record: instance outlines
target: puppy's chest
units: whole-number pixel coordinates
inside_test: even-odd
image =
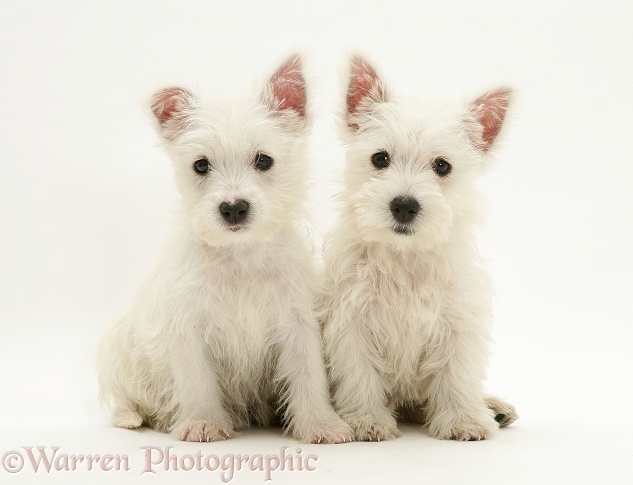
[[[391,272],[374,273],[373,283],[370,292],[372,310],[380,315],[382,321],[390,324],[389,326],[404,333],[412,332],[419,333],[433,326],[439,318],[444,305],[445,291],[442,284],[425,271],[404,271],[398,274]]]
[[[214,275],[206,287],[207,293],[203,316],[206,326],[206,339],[217,363],[231,368],[254,371],[271,358],[272,347],[270,343],[280,323],[286,319],[291,312],[292,300],[289,294],[288,284],[281,275],[270,272],[256,272],[249,274],[241,271]]]
[[[380,273],[376,275],[370,291],[371,297],[369,308],[369,329],[373,336],[373,341],[377,351],[395,374],[394,379],[403,379],[414,378],[418,373],[420,364],[429,346],[433,344],[442,332],[441,318],[444,305],[445,291],[443,285],[430,274],[422,270],[397,273]]]

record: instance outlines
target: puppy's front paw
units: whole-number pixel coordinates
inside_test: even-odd
[[[335,418],[327,422],[314,424],[307,432],[304,437],[298,437],[298,439],[315,444],[333,444],[349,442],[353,441],[353,433],[350,427],[341,419],[336,416]]]
[[[431,421],[429,425],[429,431],[432,436],[441,439],[449,439],[459,441],[478,441],[483,440],[492,435],[494,431],[498,426],[497,422],[487,413],[483,413],[475,417],[461,413],[457,413],[453,416],[447,413]]]
[[[360,441],[382,441],[394,439],[402,435],[398,429],[395,419],[390,417],[382,420],[372,416],[368,416],[363,418],[350,421],[348,421],[351,426],[354,433],[355,440]]]
[[[200,442],[208,442],[225,440],[230,438],[234,433],[231,426],[221,425],[208,421],[189,421],[176,426],[172,434],[181,441]]]

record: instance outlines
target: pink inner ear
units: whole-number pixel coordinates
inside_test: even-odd
[[[278,111],[289,110],[294,110],[300,117],[305,117],[306,111],[306,89],[305,80],[301,68],[301,61],[300,56],[296,55],[287,60],[273,75],[270,80],[270,84],[274,98],[275,104],[274,109]]]
[[[489,150],[501,129],[507,109],[510,103],[511,91],[509,88],[503,88],[483,95],[474,101],[471,108],[477,120],[482,127],[482,143],[480,147],[483,151]]]
[[[192,95],[185,89],[177,87],[173,87],[171,88],[163,89],[155,94],[153,98],[151,107],[152,111],[159,121],[161,125],[172,119],[186,107]]]
[[[376,71],[363,59],[359,57],[353,57],[351,64],[351,71],[350,82],[347,94],[347,106],[348,114],[356,114],[359,105],[365,97],[371,95],[377,100],[385,98],[381,82],[378,78]]]

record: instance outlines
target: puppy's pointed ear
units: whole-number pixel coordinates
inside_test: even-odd
[[[477,129],[470,133],[471,138],[475,147],[485,153],[491,149],[497,136],[501,130],[505,116],[511,100],[512,94],[511,88],[507,87],[503,87],[484,94],[471,103],[468,109],[470,113],[474,118],[477,124]]]
[[[294,54],[287,59],[275,72],[268,81],[263,94],[263,98],[271,113],[282,118],[282,123],[289,127],[301,128],[304,125],[306,118],[307,93],[305,80],[302,68],[302,59],[298,54]]]
[[[348,126],[354,131],[358,130],[363,117],[370,113],[373,104],[387,101],[386,89],[376,71],[366,60],[359,56],[354,56],[351,60],[350,67],[351,67],[349,84],[346,95],[346,118]]]
[[[161,134],[168,140],[173,140],[184,131],[190,110],[195,106],[195,100],[189,91],[179,87],[171,87],[159,91],[153,95],[151,102],[151,110],[158,121]]]

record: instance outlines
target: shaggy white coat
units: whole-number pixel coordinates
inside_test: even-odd
[[[256,94],[233,99],[201,100],[183,88],[169,88],[156,93],[151,104],[165,149],[171,159],[182,198],[177,232],[154,271],[141,290],[130,312],[108,329],[101,342],[98,354],[98,376],[102,401],[111,406],[114,425],[131,429],[146,424],[186,441],[211,441],[228,438],[251,423],[270,425],[280,412],[287,430],[300,441],[337,443],[351,440],[351,429],[334,413],[329,396],[318,323],[313,312],[317,283],[311,250],[298,228],[303,217],[304,182],[307,165],[306,146],[310,125],[306,112],[306,88],[299,56],[291,56]],[[230,227],[219,212],[220,203],[246,199],[250,206],[246,222]],[[268,171],[258,170],[253,163],[261,152],[273,158],[274,164]],[[211,171],[202,175],[193,170],[195,161],[207,159]]]
[[[358,56],[352,58],[341,129],[347,149],[344,187],[339,196],[342,207],[339,221],[325,245],[326,267],[323,334],[335,409],[352,428],[357,440],[380,440],[398,437],[396,418],[411,419],[428,424],[430,435],[442,439],[477,440],[489,437],[498,426],[509,424],[517,418],[511,405],[482,394],[489,337],[491,282],[482,267],[473,232],[481,217],[480,196],[474,184],[479,174],[486,168],[489,151],[501,126],[510,97],[510,89],[495,90],[468,104],[432,103],[392,95],[368,62]],[[399,233],[389,205],[395,197],[409,197],[418,200],[421,210],[409,226],[411,234]],[[381,170],[372,165],[372,154],[383,151],[389,154],[390,166]],[[453,169],[443,178],[433,170],[434,161],[442,157]]]

